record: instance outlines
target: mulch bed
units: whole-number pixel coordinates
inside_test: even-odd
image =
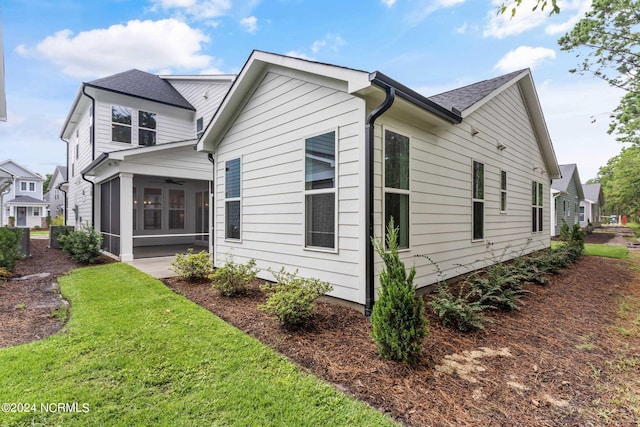
[[[415,370],[404,364],[382,360],[376,353],[370,337],[371,326],[361,313],[346,307],[325,302],[317,302],[313,324],[303,330],[291,331],[282,329],[276,321],[256,308],[265,299],[256,282],[243,296],[231,298],[220,297],[207,283],[191,284],[174,279],[165,280],[167,286],[197,303],[281,353],[305,370],[326,380],[337,388],[362,400],[408,426],[438,425],[581,426],[604,424],[596,412],[614,409],[616,425],[636,425],[635,416],[613,405],[602,380],[615,381],[609,362],[620,356],[620,344],[610,326],[616,317],[617,299],[620,294],[640,293],[637,272],[629,268],[629,262],[585,256],[578,263],[553,276],[547,286],[529,286],[520,311],[508,313],[492,313],[484,331],[461,333],[441,326],[429,311],[430,333],[423,347],[423,354]],[[27,299],[25,310],[15,309],[15,296],[27,296],[37,288],[46,293],[52,279],[31,284],[10,282],[0,289],[0,324],[5,325],[6,318],[14,322],[0,329],[0,347],[33,340],[45,335],[46,331],[25,333],[10,332],[23,321],[25,330],[51,321],[43,311],[30,326],[24,318],[31,312]],[[33,245],[33,259],[18,262],[17,274],[51,271],[54,276],[76,266],[63,253]],[[633,344],[625,351],[638,353],[640,345],[636,336],[626,341]],[[60,325],[53,325],[47,332],[54,333]]]
[[[60,322],[52,313],[65,303],[60,294],[56,278],[73,269],[81,266],[60,250],[48,248],[48,239],[31,239],[30,246],[31,256],[17,262],[13,272],[15,279],[34,274],[49,273],[40,277],[32,277],[26,280],[11,280],[0,285],[0,348],[20,344],[37,340],[58,332],[61,327]],[[99,256],[98,263],[114,262],[105,256]]]

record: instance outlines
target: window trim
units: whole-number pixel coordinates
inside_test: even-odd
[[[172,188],[167,188],[167,230],[185,230],[187,221],[186,210],[187,197],[186,193],[184,189]],[[182,192],[182,208],[171,208],[171,192]],[[182,227],[171,227],[171,212],[182,212]]]
[[[242,216],[243,212],[242,205],[242,194],[243,196],[242,186],[243,182],[242,178],[243,172],[243,155],[237,157],[233,157],[223,162],[224,168],[224,181],[223,192],[224,196],[223,200],[224,214],[224,241],[229,242],[242,243],[243,234],[242,233]],[[239,159],[239,197],[234,197],[226,198],[227,173],[226,168],[227,162]],[[239,202],[239,238],[229,237],[227,235],[227,202]]]
[[[110,121],[112,129],[111,130],[111,142],[125,144],[133,144],[134,139],[133,138],[133,122],[134,110],[130,107],[122,105],[116,104],[111,104],[111,117]],[[131,119],[131,123],[129,124],[117,122],[113,121],[113,111],[114,107],[123,108],[129,111]],[[129,134],[130,140],[129,142],[123,141],[118,141],[114,140],[113,135],[113,126],[129,127]]]
[[[532,180],[531,189],[532,187],[532,193],[531,195],[532,199],[532,203],[531,207],[532,211],[532,222],[530,228],[532,234],[539,234],[544,232],[544,184],[535,180]],[[534,208],[536,213],[535,218],[535,228],[533,221],[534,220],[533,213]],[[533,203],[535,196],[535,204]],[[535,195],[534,192],[534,187],[535,189]],[[539,220],[542,219],[542,222]]]
[[[35,181],[20,181],[20,192],[28,192],[32,193],[37,191],[37,187]],[[29,188],[33,186],[33,190]],[[23,188],[24,185],[24,190]]]
[[[485,228],[486,218],[485,212],[486,196],[485,184],[486,182],[486,163],[473,159],[472,158],[471,165],[471,229],[471,242],[481,242],[485,241],[486,227]],[[478,239],[474,237],[475,217],[475,203],[482,203],[482,237]],[[474,193],[475,185],[475,162],[482,166],[482,198],[476,198]]]
[[[411,206],[411,188],[412,176],[411,167],[412,137],[409,133],[401,132],[390,126],[382,126],[381,151],[382,152],[381,167],[382,171],[381,176],[382,180],[381,184],[382,190],[382,212],[383,228],[382,235],[386,236],[388,224],[386,224],[386,194],[396,194],[408,196],[408,226],[407,248],[398,247],[398,252],[407,252],[412,250],[412,239],[411,228],[412,223]],[[385,145],[386,131],[392,132],[408,139],[408,170],[409,174],[408,179],[408,189],[403,189],[386,186],[386,152]],[[385,237],[385,251],[386,249],[386,239]]]
[[[143,197],[142,230],[163,230],[164,222],[164,203],[165,192],[162,187],[143,187],[142,196]],[[158,228],[154,227],[148,227],[146,222],[145,213],[148,212],[153,212],[160,211],[160,224]],[[146,190],[159,190],[160,192],[159,199],[160,197],[160,207],[146,207],[152,205],[152,203],[146,200]]]
[[[140,146],[153,146],[157,145],[157,136],[158,118],[158,114],[154,112],[140,109],[137,109],[137,116],[138,120],[137,125],[137,134],[138,138],[137,145]],[[140,121],[140,113],[145,113],[150,114],[154,116],[155,128],[149,128],[141,126]],[[155,134],[154,143],[149,145],[145,144],[141,144],[141,140],[140,135],[141,131],[151,132]],[[133,144],[133,139],[132,142]]]
[[[338,148],[339,134],[339,127],[329,129],[311,134],[302,138],[303,166],[303,224],[303,228],[302,245],[304,250],[310,251],[330,253],[339,253],[338,216],[338,206],[339,176],[338,172],[339,158]],[[306,141],[311,138],[327,134],[334,131],[334,187],[326,189],[316,189],[306,190]],[[307,196],[323,194],[330,194],[334,193],[334,243],[333,248],[317,246],[312,246],[307,244]]]
[[[204,120],[202,116],[196,119],[196,136],[199,141],[204,132]],[[201,127],[200,128],[200,129],[197,128]]]

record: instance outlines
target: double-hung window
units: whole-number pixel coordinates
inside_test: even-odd
[[[169,189],[169,209],[168,213],[169,217],[169,229],[185,229],[185,194],[184,190]]]
[[[144,188],[143,195],[144,199],[143,216],[144,214],[143,223],[144,230],[160,230],[162,227],[162,189],[156,188]]]
[[[123,106],[113,105],[112,108],[112,141],[117,142],[131,143],[131,137],[132,115],[131,109]]]
[[[484,164],[473,160],[472,172],[473,176],[472,203],[472,240],[484,240]]]
[[[532,184],[532,232],[542,232],[543,230],[544,217],[543,210],[543,184],[533,181]]]
[[[202,137],[204,130],[203,121],[203,117],[199,117],[196,122],[196,129],[197,139],[199,139]]]
[[[504,214],[507,210],[507,172],[503,170],[500,173],[500,212]]]
[[[384,195],[385,229],[393,218],[394,226],[399,229],[398,238],[398,249],[408,249],[410,232],[409,228],[410,220],[410,176],[409,172],[410,152],[410,141],[408,137],[386,129],[384,135]]]
[[[140,110],[138,113],[138,145],[149,146],[156,145],[156,120],[157,116],[156,113],[153,113]]]
[[[305,139],[305,247],[332,249],[336,249],[336,161],[336,130]]]
[[[225,162],[225,238],[228,239],[240,240],[241,236],[241,162],[239,157]]]

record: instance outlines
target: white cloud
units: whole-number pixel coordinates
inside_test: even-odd
[[[313,42],[310,48],[313,53],[317,53],[325,48],[327,48],[335,52],[339,51],[339,48],[345,45],[346,43],[344,39],[340,35],[329,33],[321,40],[317,40]]]
[[[243,26],[247,32],[251,33],[255,33],[257,30],[257,19],[255,16],[252,16],[241,19],[240,22],[241,26]]]
[[[180,13],[184,13],[196,19],[209,19],[223,16],[231,9],[232,5],[230,0],[152,0],[153,5],[152,10],[156,10],[159,8],[165,10],[173,10]]]
[[[381,0],[383,4],[390,8],[396,3],[396,0]]]
[[[418,2],[418,6],[411,10],[406,19],[409,26],[414,27],[418,25],[431,14],[439,10],[453,7],[465,2],[465,0],[432,0],[428,1],[424,1]]]
[[[551,49],[540,47],[521,46],[510,51],[500,59],[493,69],[495,69],[505,73],[525,68],[534,68],[545,60],[551,59],[555,59],[556,55],[555,51]]]
[[[79,78],[89,78],[107,75],[132,68],[138,68],[151,71],[162,69],[184,69],[189,70],[209,67],[213,58],[201,53],[202,44],[210,40],[203,33],[174,18],[157,21],[130,21],[124,25],[114,25],[106,29],[98,29],[82,32],[75,35],[69,30],[63,30],[45,38],[34,49],[28,50],[22,46],[18,52],[24,55],[33,54],[48,60],[60,67],[65,74]]]
[[[490,9],[487,13],[487,21],[483,33],[484,37],[492,37],[500,39],[510,36],[517,35],[543,25],[547,34],[553,35],[569,31],[591,7],[591,0],[580,0],[558,1],[561,11],[559,15],[550,16],[546,7],[544,11],[539,8],[533,10],[538,0],[523,0],[522,4],[517,8],[513,17],[509,9],[502,14],[498,13],[499,7],[503,4],[503,0],[492,0]]]

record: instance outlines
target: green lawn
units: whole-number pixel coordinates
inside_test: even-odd
[[[598,256],[602,257],[620,259],[626,259],[629,251],[627,247],[623,246],[618,246],[602,244],[585,244],[584,255]]]
[[[0,350],[0,403],[33,404],[29,413],[14,413],[0,412],[0,425],[129,426],[337,426],[383,426],[394,425],[386,416],[337,391],[329,385],[301,371],[287,360],[192,302],[171,292],[160,282],[125,264],[116,264],[82,268],[60,278],[61,291],[71,303],[70,320],[60,333],[41,341]]]
[[[30,232],[30,237],[39,236],[49,236],[49,230],[37,230],[31,229]]]
[[[585,244],[583,255],[597,256],[610,258],[621,259],[626,259],[629,251],[625,246],[618,246],[602,244]],[[563,244],[563,242],[557,241],[551,241],[551,247],[556,248]]]

